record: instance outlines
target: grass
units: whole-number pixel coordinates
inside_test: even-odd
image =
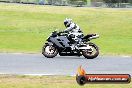
[[[29,5],[11,4],[6,4],[0,3],[0,52],[19,52],[36,53],[40,53],[43,45],[46,39],[53,30],[58,29],[62,30],[65,29],[64,24],[63,26],[63,21],[66,17],[68,18],[72,18],[81,28],[85,34],[90,33],[96,33],[100,34],[100,38],[96,40],[91,41],[95,43],[100,47],[101,54],[119,55],[124,54],[128,55],[132,55],[132,10],[121,10],[106,8],[89,8],[83,7],[85,8],[77,7],[79,8],[73,7],[69,7],[49,6]]]
[[[83,86],[78,85],[76,82],[75,77],[63,76],[2,76],[1,74],[0,79],[0,88],[82,88],[80,87],[87,88],[113,88],[111,87],[116,88],[132,88],[132,83],[128,84],[87,84]]]

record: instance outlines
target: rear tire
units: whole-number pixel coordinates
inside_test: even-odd
[[[50,58],[51,58],[55,57],[58,53],[58,49],[52,45],[51,45],[45,44],[47,45],[44,45],[42,49],[42,53],[45,57]]]
[[[83,56],[88,59],[92,59],[96,58],[99,54],[99,48],[93,43],[88,43],[90,47],[91,46],[94,50],[95,48],[95,52],[94,55],[92,50],[92,52],[88,52],[91,50],[83,50],[82,53]]]

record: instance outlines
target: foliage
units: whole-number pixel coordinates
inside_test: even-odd
[[[125,7],[125,4],[122,3],[131,3],[132,3],[132,1],[130,0],[103,0],[108,6],[109,7]],[[131,4],[129,4],[129,5],[130,5]]]
[[[87,4],[87,0],[69,0],[70,4],[71,4],[80,5],[78,6],[86,5]]]
[[[109,3],[127,3],[129,1],[127,0],[103,0],[104,2]]]

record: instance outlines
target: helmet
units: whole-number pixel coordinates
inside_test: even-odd
[[[72,22],[72,19],[70,19],[66,18],[64,21],[64,23],[65,27],[69,27]]]

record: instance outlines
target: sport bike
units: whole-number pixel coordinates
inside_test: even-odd
[[[42,53],[45,57],[49,58],[53,58],[53,57],[57,56],[58,53],[60,56],[83,56],[88,59],[92,59],[97,57],[99,54],[99,50],[98,46],[91,42],[89,41],[93,39],[99,38],[99,35],[97,34],[88,34],[84,36],[80,36],[80,41],[81,41],[80,43],[76,43],[75,39],[74,41],[75,36],[69,33],[59,32],[56,31],[52,32],[48,39],[47,38],[47,42],[44,45],[42,49]]]

